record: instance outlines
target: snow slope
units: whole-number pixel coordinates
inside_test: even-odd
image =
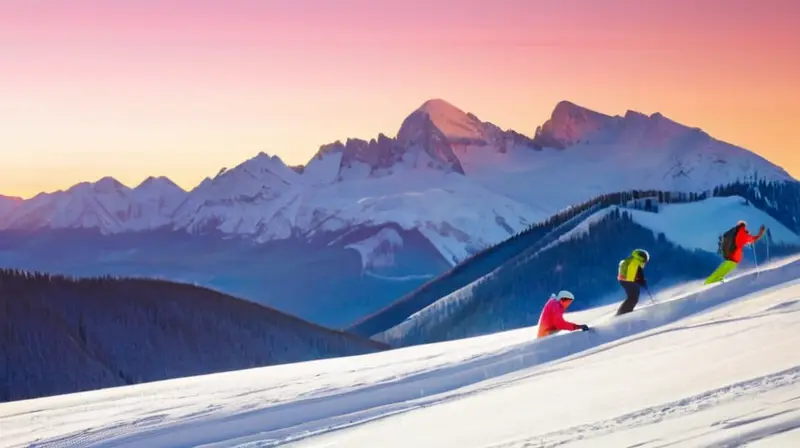
[[[727,283],[673,296],[660,296],[655,306],[644,303],[632,314],[609,320],[609,307],[568,315],[567,319],[591,323],[594,332],[562,334],[534,341],[535,328],[373,354],[196,377],[0,405],[0,424],[6,446],[174,447],[179,446],[271,446],[293,442],[295,446],[467,447],[586,446],[743,445],[750,442],[775,442],[774,446],[790,446],[800,440],[800,360],[796,350],[800,340],[800,256],[772,264],[757,274],[748,272]]]

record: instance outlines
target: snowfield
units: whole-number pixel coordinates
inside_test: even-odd
[[[645,295],[634,313],[618,318],[610,317],[617,304],[565,316],[570,320],[591,325],[595,331],[560,334],[538,341],[533,327],[480,337],[366,355],[217,374],[10,403],[0,404],[0,432],[3,446],[208,447],[293,445],[307,447],[424,447],[627,446],[800,446],[800,255],[763,266],[760,273],[742,271],[724,284],[705,287],[691,283],[658,294],[653,305]]]

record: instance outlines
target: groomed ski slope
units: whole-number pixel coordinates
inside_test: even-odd
[[[645,294],[635,312],[623,317],[611,318],[615,305],[566,316],[571,320],[592,325],[595,331],[560,334],[536,342],[534,327],[481,337],[367,355],[188,378],[0,405],[0,438],[3,446],[202,447],[290,445],[316,447],[412,447],[637,446],[800,446],[800,256],[762,267],[760,276],[748,271],[723,284],[710,287],[688,285],[658,294],[653,306]]]

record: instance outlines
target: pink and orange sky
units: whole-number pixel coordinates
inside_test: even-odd
[[[282,157],[288,164],[304,164],[322,144],[349,137],[371,138],[382,132],[394,136],[404,118],[428,98],[442,98],[486,121],[530,135],[547,118],[558,100],[566,99],[609,115],[632,109],[647,113],[659,112],[682,123],[703,128],[713,136],[755,151],[800,177],[800,135],[797,131],[800,89],[800,2],[793,0],[603,0],[425,0],[243,0],[209,1],[5,0],[0,7],[0,193],[27,197],[110,175],[133,187],[150,175],[165,175],[187,188],[262,151]]]

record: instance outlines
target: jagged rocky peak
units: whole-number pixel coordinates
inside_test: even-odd
[[[354,138],[348,138],[344,143],[340,140],[321,146],[309,165],[319,163],[330,156],[340,155],[339,168],[341,178],[349,178],[366,174],[372,176],[396,173],[395,168],[401,165],[407,168],[429,168],[464,173],[459,162],[449,145],[448,140],[433,123],[427,111],[418,109],[405,119],[396,138],[391,138],[381,133],[376,138],[369,140]],[[351,169],[361,174],[345,174],[341,172]]]
[[[614,123],[614,117],[603,114],[575,104],[569,101],[561,101],[556,106],[550,117],[542,126],[537,129],[534,139],[539,146],[563,149],[583,140]]]
[[[461,164],[454,152],[449,138],[435,122],[426,110],[418,109],[405,119],[398,133],[397,142],[408,152],[419,152],[427,155],[430,159],[425,165],[429,168],[451,171],[464,174]]]
[[[356,164],[364,164],[370,167],[372,171],[383,168],[389,168],[402,157],[403,148],[399,145],[397,141],[380,133],[376,139],[366,140],[354,138],[348,138],[345,143],[338,141],[321,147],[316,158],[321,158],[329,154],[340,153],[341,157],[340,167],[350,167]]]
[[[427,116],[436,128],[450,141],[483,141],[485,138],[483,131],[484,124],[473,114],[467,113],[448,102],[442,99],[431,99],[426,101],[416,110],[410,116]]]
[[[342,154],[342,158],[348,162],[357,161],[365,162],[376,156],[372,153],[390,150],[396,143],[394,140],[380,133],[377,139],[366,140],[355,138],[348,138],[344,143],[340,140],[327,144],[321,146],[314,158],[320,159],[330,154]]]

